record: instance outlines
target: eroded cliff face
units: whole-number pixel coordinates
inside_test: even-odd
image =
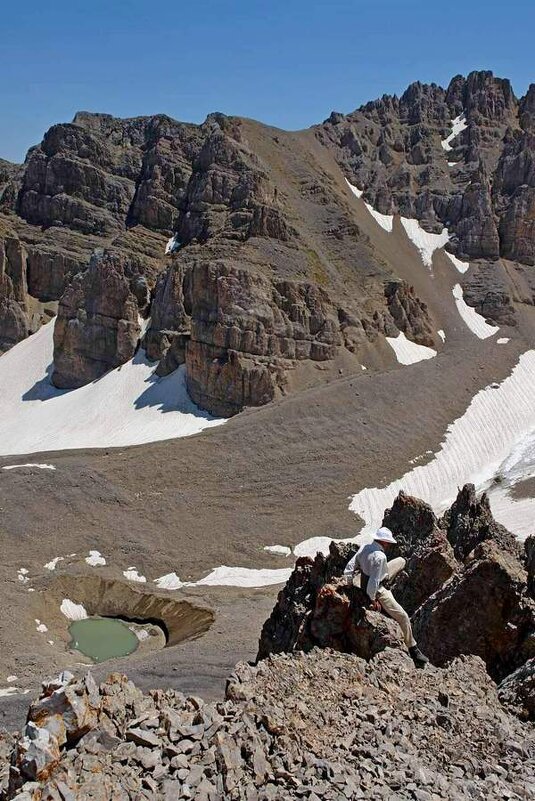
[[[158,373],[163,376],[184,363],[190,395],[202,407],[216,414],[231,415],[250,405],[262,405],[296,384],[302,365],[316,366],[317,382],[340,364],[359,370],[368,345],[402,332],[415,343],[435,347],[437,326],[426,302],[398,273],[395,260],[386,261],[357,223],[343,177],[364,190],[364,197],[378,212],[419,219],[426,230],[436,232],[447,226],[452,236],[448,248],[473,264],[463,283],[465,300],[485,316],[507,326],[515,323],[515,301],[533,303],[535,292],[534,170],[535,86],[519,101],[508,83],[485,72],[454,78],[447,89],[415,83],[400,98],[385,96],[346,116],[333,113],[327,122],[309,131],[291,134],[237,118],[212,113],[202,125],[182,124],[162,115],[121,120],[103,114],[77,113],[72,123],[53,126],[20,166],[0,161],[0,235],[3,256],[0,271],[0,348],[6,349],[32,332],[59,301],[53,380],[61,387],[78,387],[131,357],[139,337],[138,314],[151,319],[143,343],[149,358],[159,360]]]
[[[61,299],[54,331],[54,367],[52,381],[57,388],[71,388],[85,385],[132,358],[137,345],[140,329],[138,302],[132,290],[128,274],[128,266],[120,257],[109,257],[93,258],[88,269],[76,275]]]
[[[250,405],[255,406],[268,402],[286,389],[288,376],[297,364],[308,361],[317,364],[333,361],[341,350],[354,359],[358,369],[357,351],[366,342],[372,342],[381,334],[396,336],[400,330],[420,344],[434,344],[431,321],[426,307],[415,295],[414,290],[403,282],[386,282],[375,312],[370,316],[356,305],[344,309],[327,290],[312,282],[273,279],[250,264],[230,259],[206,261],[198,259],[186,265],[178,259],[159,280],[152,304],[151,324],[143,342],[149,357],[160,360],[158,374],[165,375],[181,364],[186,364],[188,390],[193,400],[202,407],[217,415],[230,416]]]
[[[533,209],[535,193],[533,122],[535,87],[531,86],[525,98],[517,100],[508,81],[494,77],[491,72],[473,72],[467,78],[456,76],[446,90],[436,85],[412,84],[401,97],[385,96],[346,116],[334,113],[316,132],[321,141],[333,148],[349,180],[364,191],[364,197],[381,213],[420,219],[428,230],[440,230],[444,224],[456,234],[455,250],[460,258],[494,260],[500,256],[531,265],[535,264],[535,237]],[[455,129],[457,134],[448,139]]]
[[[33,297],[29,285],[30,269],[28,252],[15,231],[0,221],[0,354],[22,340],[35,331],[55,314],[55,304],[48,304]]]

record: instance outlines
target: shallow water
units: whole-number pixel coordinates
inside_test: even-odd
[[[129,655],[137,649],[139,642],[137,637],[124,622],[116,619],[106,618],[88,618],[79,621],[75,621],[70,625],[69,630],[72,638],[70,646],[97,662],[102,662],[109,659]]]

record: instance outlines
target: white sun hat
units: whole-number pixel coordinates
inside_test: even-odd
[[[396,544],[397,542],[393,535],[391,530],[386,527],[382,527],[378,529],[373,538],[375,541],[391,543],[392,544]]]

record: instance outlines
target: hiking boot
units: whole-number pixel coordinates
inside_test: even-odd
[[[425,667],[429,660],[422,652],[417,645],[409,648],[409,653],[416,667],[421,668]]]

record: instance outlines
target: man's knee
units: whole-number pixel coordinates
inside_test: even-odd
[[[406,560],[402,557],[397,557],[387,563],[388,577],[390,581],[396,577],[401,571],[405,569],[406,564]]]

